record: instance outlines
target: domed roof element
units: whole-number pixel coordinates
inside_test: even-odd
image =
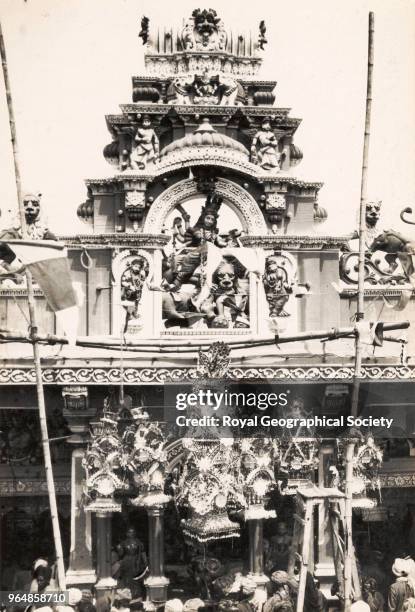
[[[226,135],[217,132],[214,127],[210,124],[209,119],[205,118],[203,121],[193,133],[187,135],[182,138],[175,141],[165,147],[161,152],[161,158],[173,152],[177,152],[189,147],[203,147],[207,146],[225,148],[242,154],[248,158],[249,156],[248,150],[238,141]]]

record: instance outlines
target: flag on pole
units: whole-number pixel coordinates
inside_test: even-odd
[[[66,247],[56,241],[36,240],[9,240],[0,242],[0,259],[9,264],[14,263],[16,259],[20,260],[31,272],[35,281],[43,292],[47,302],[56,315],[71,343],[75,341],[78,316],[78,308],[80,300],[78,294],[72,283]]]

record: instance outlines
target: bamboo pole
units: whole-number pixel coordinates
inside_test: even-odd
[[[118,342],[97,337],[79,336],[76,341],[76,346],[121,351],[132,351],[156,353],[196,352],[201,348],[209,348],[213,343],[202,342],[176,341],[165,344],[165,340],[160,341],[154,340],[143,341],[136,343],[125,343],[121,346]],[[268,346],[315,339],[332,340],[355,337],[357,333],[355,326],[345,328],[336,328],[307,332],[303,332],[290,336],[281,336],[276,339],[270,338],[226,341],[228,346],[234,350],[247,348]],[[9,330],[0,328],[0,342],[32,342],[31,338],[25,333],[17,330]],[[37,334],[36,339],[38,343],[50,345],[61,344],[68,344],[68,338],[51,334]],[[409,321],[383,323],[383,331],[389,331],[407,329],[410,325]],[[399,338],[387,337],[384,341],[401,342]]]
[[[366,245],[366,222],[365,218],[367,195],[367,184],[369,153],[373,70],[374,46],[374,12],[369,12],[368,39],[368,56],[367,79],[366,108],[362,166],[359,225],[359,251],[358,284],[356,322],[364,320],[364,289]],[[348,445],[346,453],[346,494],[345,509],[346,535],[346,545],[344,569],[344,578],[345,612],[349,612],[352,601],[352,567],[354,552],[352,533],[352,500],[353,462],[355,443],[352,439]],[[358,412],[359,391],[360,385],[362,361],[362,345],[359,333],[357,333],[355,343],[355,362],[351,411],[352,415],[356,416]],[[354,594],[355,599],[360,599],[359,585],[355,585],[357,590]]]
[[[30,272],[26,267],[29,318],[30,322],[30,340],[33,346],[33,353],[36,376],[36,385],[38,402],[40,426],[44,459],[46,479],[49,499],[56,558],[58,584],[61,591],[66,589],[64,564],[54,481],[49,443],[44,393],[42,382],[42,374],[39,347],[37,340],[37,327],[32,276]],[[16,187],[22,235],[23,240],[28,238],[23,204],[16,128],[8,70],[6,51],[2,30],[0,22],[0,51],[5,88],[11,136]]]

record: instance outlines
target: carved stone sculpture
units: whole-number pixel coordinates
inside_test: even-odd
[[[149,267],[148,262],[143,256],[138,256],[128,263],[127,267],[121,277],[121,301],[126,311],[126,315],[124,333],[132,326],[141,328],[139,307],[142,298],[142,294],[145,282],[149,273]]]
[[[385,230],[376,237],[370,247],[370,252],[381,251],[387,254],[385,258],[389,265],[388,274],[393,274],[398,266],[399,261],[407,278],[413,283],[415,270],[413,258],[415,254],[415,241],[407,238],[395,230]]]
[[[33,240],[56,240],[56,237],[42,221],[41,216],[41,208],[40,204],[41,194],[26,193],[23,197],[23,205],[25,216],[28,239]],[[3,230],[0,234],[0,240],[15,239],[22,238],[22,235],[20,223],[16,223],[13,227]]]
[[[118,581],[118,587],[126,588],[131,590],[132,597],[139,597],[143,596],[143,587],[140,580],[137,580],[143,573],[147,565],[147,559],[143,544],[136,534],[136,529],[130,526],[127,530],[126,537],[121,543],[117,545],[116,550],[119,561],[115,577]]]
[[[251,158],[252,162],[257,164],[266,170],[272,170],[279,169],[281,154],[278,148],[278,140],[272,131],[270,121],[269,119],[264,119],[261,126],[261,130],[256,133],[253,139],[251,147]]]
[[[13,284],[23,284],[24,278],[21,274],[25,268],[15,259],[15,255],[5,246],[2,247],[1,241],[6,241],[12,239],[22,239],[22,232],[20,222],[18,221],[11,227],[0,231],[0,269],[0,282],[10,282]],[[56,237],[49,229],[41,219],[41,208],[40,204],[41,194],[26,193],[23,197],[23,205],[25,216],[27,234],[29,240],[56,240]]]
[[[172,82],[169,88],[168,94],[168,98],[173,102],[180,105],[217,105],[228,106],[237,104],[237,97],[243,97],[243,92],[234,79],[220,75],[211,74],[207,69],[203,74],[199,74],[176,77]]]
[[[271,256],[266,259],[265,266],[265,271],[263,277],[263,282],[265,293],[269,306],[269,315],[271,318],[276,317],[286,317],[290,315],[283,309],[288,301],[292,291],[292,287],[289,281],[287,272],[279,263],[275,257]]]
[[[204,50],[208,51],[215,50],[225,50],[226,47],[227,37],[222,21],[217,15],[216,11],[212,9],[195,9],[192,14],[192,18],[188,20],[182,32],[181,40],[184,50],[189,51]]]
[[[183,238],[185,246],[189,248],[184,252],[174,257],[174,261],[170,262],[169,266],[165,272],[164,277],[172,290],[178,290],[184,282],[191,283],[200,285],[200,274],[196,276],[196,272],[202,261],[202,255],[206,250],[205,245],[209,242],[219,247],[226,247],[228,242],[220,237],[217,225],[218,213],[223,201],[221,197],[214,193],[208,195],[205,206],[202,209],[201,214],[195,226],[187,228]]]
[[[159,152],[159,140],[154,130],[151,126],[151,121],[146,115],[142,122],[142,126],[138,128],[134,138],[134,141],[130,157],[130,168],[134,170],[144,170],[147,166],[156,162]]]
[[[227,328],[231,327],[240,328],[249,328],[249,321],[246,312],[248,301],[247,288],[241,289],[238,279],[243,277],[244,273],[237,261],[229,258],[223,260],[214,273],[212,279],[213,283],[210,292],[209,297],[203,301],[200,307],[201,312],[205,313],[208,327],[219,328]]]

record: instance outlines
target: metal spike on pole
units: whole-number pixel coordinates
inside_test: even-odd
[[[362,168],[359,223],[359,254],[357,303],[356,322],[362,321],[364,317],[364,289],[366,245],[366,222],[365,218],[367,195],[367,182],[369,151],[372,91],[374,45],[374,13],[370,11],[368,30],[368,56],[367,79],[366,109]],[[345,504],[346,540],[346,550],[344,568],[344,584],[345,612],[349,612],[352,601],[352,565],[354,553],[352,534],[352,504],[353,464],[355,441],[350,441],[347,447],[346,456],[346,500]],[[359,391],[361,375],[362,357],[362,345],[359,332],[357,333],[355,343],[355,361],[351,412],[354,417],[358,412]],[[354,592],[355,600],[360,598],[360,592]]]
[[[54,481],[49,443],[46,413],[39,348],[37,340],[37,327],[32,276],[30,272],[26,267],[28,303],[30,322],[30,337],[33,348],[33,353],[36,376],[36,383],[40,425],[44,458],[44,463],[51,516],[56,558],[58,584],[60,590],[65,590],[66,586],[64,564]],[[0,22],[0,51],[7,103],[12,145],[16,188],[18,201],[19,213],[23,239],[27,239],[27,230],[22,197],[16,129],[9,78],[5,45]]]

